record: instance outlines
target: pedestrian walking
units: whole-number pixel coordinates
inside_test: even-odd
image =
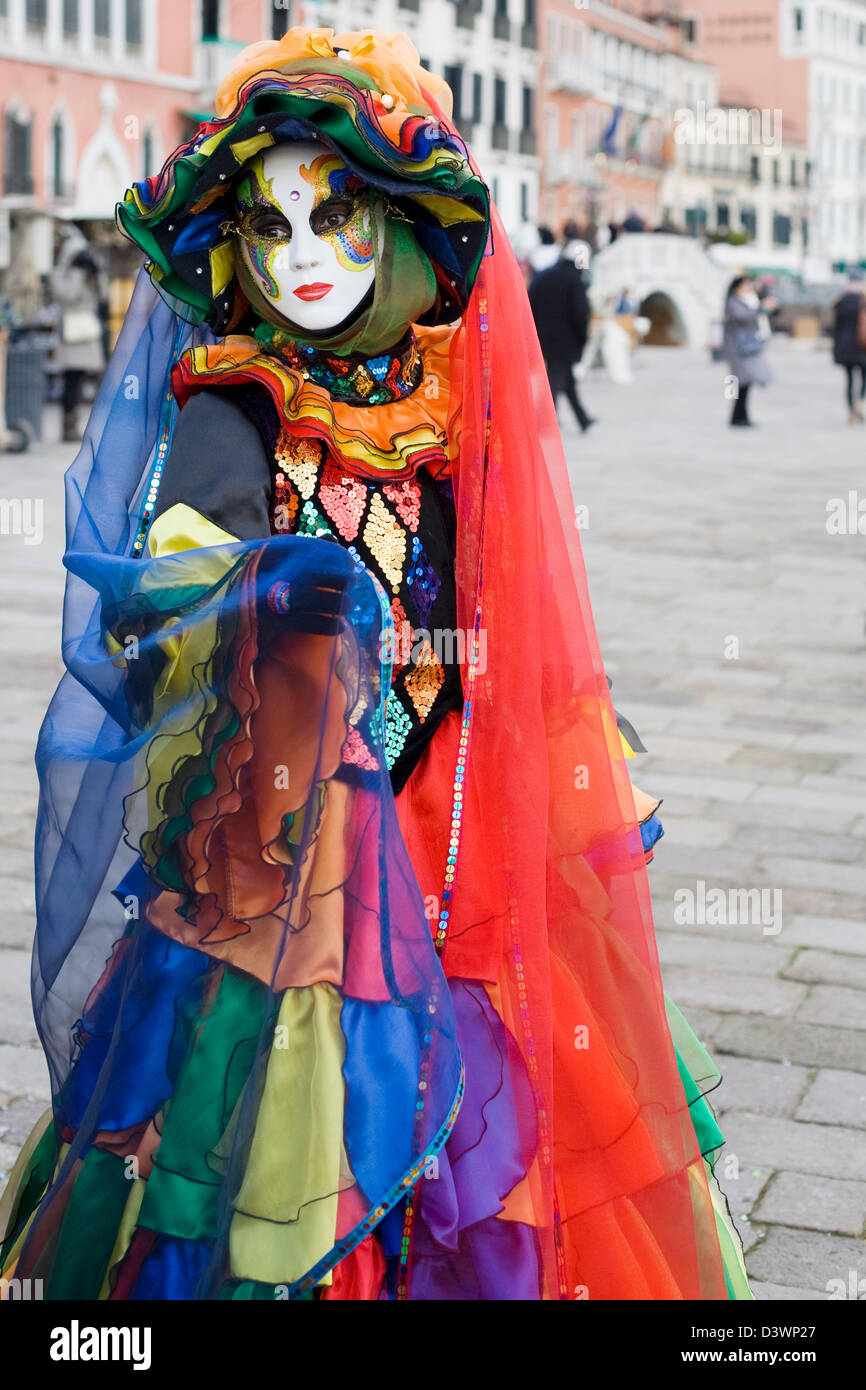
[[[547,372],[552,396],[556,405],[559,395],[565,395],[583,432],[594,423],[580,400],[573,368],[579,363],[587,341],[590,313],[590,307],[582,270],[588,258],[588,248],[585,242],[575,240],[567,243],[557,263],[533,277],[529,290],[529,298]]]
[[[754,384],[766,386],[772,382],[772,373],[764,355],[765,344],[770,334],[765,313],[775,307],[775,301],[768,298],[760,301],[751,277],[739,275],[731,283],[727,292],[724,309],[723,351],[732,374],[736,377],[738,388],[730,420],[732,426],[750,426],[754,423],[748,418],[748,390]]]
[[[862,423],[864,419],[862,402],[866,392],[866,297],[864,291],[862,271],[857,269],[849,271],[848,284],[834,306],[833,339],[833,359],[835,363],[844,367],[846,374],[846,394],[849,424]],[[859,390],[855,388],[855,380],[859,373]]]
[[[538,227],[538,244],[530,253],[527,259],[530,271],[530,279],[534,279],[536,275],[556,264],[561,253],[561,249],[556,242],[553,232],[550,228],[542,225]]]
[[[101,270],[94,254],[83,233],[73,224],[60,227],[55,268],[51,277],[51,291],[61,310],[61,339],[57,352],[57,365],[63,376],[62,401],[63,418],[62,437],[65,442],[77,441],[80,437],[77,418],[85,374],[102,374],[105,366],[102,323],[99,311],[104,296]]]

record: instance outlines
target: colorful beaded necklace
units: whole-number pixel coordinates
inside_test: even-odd
[[[326,390],[333,398],[354,406],[374,405],[393,402],[410,396],[421,383],[424,375],[423,362],[412,330],[389,352],[367,357],[355,355],[337,356],[294,341],[284,330],[263,322],[255,330],[256,340],[264,351],[281,358],[287,365]]]

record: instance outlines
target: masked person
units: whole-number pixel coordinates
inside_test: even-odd
[[[218,92],[217,116],[119,206],[119,223],[149,256],[71,477],[64,677],[41,731],[35,1001],[55,1105],[23,1150],[6,1194],[5,1273],[42,1278],[49,1299],[515,1299],[749,1297],[737,1240],[711,1169],[721,1139],[702,1093],[714,1082],[712,1065],[661,993],[644,863],[658,830],[654,802],[631,789],[589,611],[554,416],[521,278],[486,189],[450,118],[450,94],[402,37],[297,29],[244,52]]]

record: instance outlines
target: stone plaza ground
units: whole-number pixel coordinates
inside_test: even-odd
[[[582,386],[585,404],[600,422],[584,437],[563,426],[600,640],[617,707],[636,727],[648,751],[631,765],[637,783],[663,800],[664,835],[650,870],[665,985],[718,1062],[725,1081],[713,1097],[728,1141],[719,1172],[746,1247],[749,1273],[762,1300],[866,1297],[866,740],[866,536],[856,532],[856,501],[866,497],[866,426],[847,426],[842,374],[824,349],[782,341],[770,345],[777,382],[753,401],[754,430],[728,429],[723,366],[689,349],[642,349],[631,386],[616,385],[594,370]],[[24,456],[0,455],[0,497],[44,500],[44,541],[29,546],[20,535],[0,535],[2,589],[0,743],[4,788],[0,817],[0,1171],[5,1174],[47,1100],[47,1075],[32,1023],[28,981],[33,924],[32,838],[36,801],[33,749],[41,716],[58,677],[64,470],[74,450],[50,442]],[[844,518],[841,535],[828,530],[828,506]]]

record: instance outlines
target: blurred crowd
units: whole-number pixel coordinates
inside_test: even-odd
[[[0,300],[0,405],[0,449],[22,450],[40,436],[44,400],[58,401],[62,416],[61,438],[69,443],[81,438],[82,413],[105,368],[111,349],[108,278],[103,254],[74,223],[59,222],[55,234],[53,271],[13,300]],[[523,224],[513,242],[525,279],[555,403],[565,400],[581,433],[596,423],[580,396],[588,371],[600,364],[618,384],[632,381],[632,355],[651,326],[637,294],[628,284],[602,296],[592,291],[593,257],[619,237],[648,231],[676,234],[680,229],[665,224],[649,229],[634,210],[618,225],[566,221],[557,234],[545,225]],[[732,403],[729,422],[735,428],[752,427],[750,391],[773,383],[767,348],[774,330],[789,329],[772,275],[737,274],[728,286],[710,349],[713,358],[728,364],[725,395]],[[844,283],[835,285],[822,326],[832,338],[833,359],[845,372],[844,396],[849,424],[863,423],[866,398],[866,298],[863,270],[851,266]]]
[[[68,443],[80,439],[84,398],[92,394],[105,368],[110,352],[110,337],[108,278],[102,255],[88,241],[82,230],[72,222],[56,223],[52,272],[16,294],[14,281],[6,286],[9,297],[0,302],[0,383],[5,395],[5,429],[0,411],[0,434],[7,436],[0,446],[20,452],[41,435],[41,409],[46,399],[60,402],[62,413],[62,439]]]

